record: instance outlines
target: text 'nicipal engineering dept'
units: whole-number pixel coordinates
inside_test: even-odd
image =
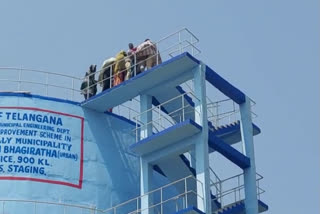
[[[0,178],[9,176],[16,177],[28,177],[48,179],[49,175],[54,175],[54,180],[49,182],[53,184],[55,180],[57,183],[64,182],[69,183],[72,185],[78,185],[80,179],[82,169],[81,154],[83,154],[82,148],[83,124],[83,118],[72,115],[40,109],[24,108],[6,108],[0,108]],[[69,169],[62,168],[67,165]]]

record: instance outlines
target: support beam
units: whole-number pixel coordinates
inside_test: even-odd
[[[224,94],[230,98],[237,103],[240,104],[245,102],[245,94],[237,88],[224,79],[209,67],[207,65],[206,68],[206,80],[219,90]]]
[[[251,115],[251,111],[250,98],[246,96],[245,102],[240,105],[241,122],[240,126],[241,130],[241,134],[243,150],[244,154],[250,159],[250,167],[244,169],[244,175],[245,197],[245,206],[246,214],[257,214],[258,212],[257,188],[256,183],[256,176],[255,161],[254,152],[253,135],[253,131]]]
[[[221,154],[232,162],[238,166],[243,169],[250,167],[250,159],[246,156],[234,148],[230,145],[226,143],[218,137],[216,137],[210,130],[209,132],[209,147],[215,150]]]
[[[197,194],[204,198],[198,196],[197,201],[197,205],[200,210],[205,213],[212,213],[211,206],[210,186],[209,181],[210,180],[209,173],[209,164],[208,141],[208,131],[207,114],[206,95],[205,72],[206,66],[201,63],[198,68],[194,69],[194,89],[195,95],[198,99],[195,100],[195,122],[202,126],[202,130],[201,134],[197,138],[195,142],[195,148],[193,154],[194,154],[196,169],[196,179],[201,182],[197,182]]]

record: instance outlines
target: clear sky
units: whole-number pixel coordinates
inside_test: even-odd
[[[202,53],[199,58],[257,102],[255,111],[259,116],[256,121],[263,133],[255,137],[256,163],[258,171],[264,175],[263,187],[267,190],[262,199],[270,206],[269,213],[288,213],[292,214],[313,213],[320,213],[320,145],[319,103],[320,37],[320,5],[318,0],[307,0],[211,1],[189,1],[175,0],[149,1],[145,0],[137,1],[127,0],[123,1],[99,0],[90,1],[80,0],[57,0],[53,1],[33,0],[0,0],[0,66],[24,67],[68,74],[82,77],[90,64],[101,64],[104,59],[114,55],[121,49],[127,49],[128,42],[135,42],[150,38],[157,40],[183,27],[187,27],[199,37]]]

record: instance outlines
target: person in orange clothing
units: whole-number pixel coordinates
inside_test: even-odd
[[[116,55],[116,59],[114,73],[114,77],[113,86],[119,85],[121,83],[126,79],[130,78],[128,74],[128,72],[130,73],[131,62],[130,57],[127,57],[127,53],[126,52],[122,50]]]

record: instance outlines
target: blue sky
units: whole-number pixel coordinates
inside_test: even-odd
[[[320,179],[319,113],[320,105],[319,99],[320,41],[320,8],[319,1],[313,0],[300,1],[296,0],[224,1],[184,1],[180,0],[148,1],[105,1],[101,0],[89,1],[64,1],[60,0],[50,1],[30,0],[26,1],[2,0],[0,4],[0,67],[13,66],[31,68],[69,74],[82,77],[90,64],[101,64],[104,59],[113,55],[121,49],[126,49],[128,42],[142,41],[146,38],[158,39],[183,27],[187,27],[199,37],[202,54],[198,57],[221,75],[243,91],[258,103],[254,110],[259,116],[256,121],[263,133],[255,138],[256,160],[257,169],[264,177],[263,186],[267,191],[263,197],[270,207],[269,213],[319,213]]]

